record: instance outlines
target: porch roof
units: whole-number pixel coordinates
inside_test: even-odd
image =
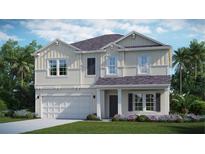
[[[142,76],[133,76],[115,77],[108,77],[100,78],[96,81],[95,85],[98,86],[112,86],[121,85],[146,85],[169,85],[170,83],[171,77],[168,75],[144,75]]]

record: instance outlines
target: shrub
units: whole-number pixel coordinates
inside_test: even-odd
[[[4,101],[0,99],[0,111],[3,111],[7,110],[7,106],[5,102]]]
[[[97,114],[89,114],[86,119],[89,120],[100,120],[100,118],[95,115]]]
[[[35,117],[35,114],[31,112],[26,110],[27,109],[22,109],[24,110],[20,110],[14,111],[13,116],[13,117],[18,118],[26,118],[31,119]]]
[[[14,111],[12,110],[7,110],[5,111],[4,112],[6,117],[13,117],[14,113]]]
[[[136,121],[137,117],[137,115],[128,115],[126,119],[128,120],[126,121]]]
[[[196,100],[195,103],[192,104],[190,108],[190,112],[199,115],[197,114],[201,115],[205,115],[205,101]]]
[[[191,119],[191,121],[200,121],[202,117],[194,114],[188,114],[184,116],[188,119]]]
[[[31,119],[35,118],[35,114],[30,112],[29,111],[26,115],[26,118]]]
[[[124,115],[116,114],[112,119],[112,121],[126,121],[127,119]]]
[[[186,114],[190,112],[191,110],[191,106],[197,102],[195,101],[200,99],[197,97],[196,96],[183,94],[183,95],[178,94],[174,94],[172,95],[171,96],[171,103],[170,105],[172,114],[173,113],[181,113]]]
[[[0,117],[5,117],[5,113],[0,111]]]
[[[148,117],[144,115],[139,115],[141,116],[138,116],[136,120],[140,122],[142,122],[149,121]]]
[[[148,121],[158,121],[158,117],[160,116],[154,115],[148,115],[146,116],[148,119]]]

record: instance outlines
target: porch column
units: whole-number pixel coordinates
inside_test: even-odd
[[[98,116],[101,120],[101,103],[100,105],[101,100],[100,93],[100,89],[97,89],[97,118]]]
[[[122,114],[122,89],[117,89],[118,93],[118,114]]]

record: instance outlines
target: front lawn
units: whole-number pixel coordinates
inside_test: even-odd
[[[197,122],[177,123],[156,122],[100,122],[85,121],[81,122],[78,122],[54,127],[33,131],[27,133],[42,134],[204,134],[205,132],[205,123],[203,122]]]
[[[4,117],[0,117],[0,123],[4,123],[17,121],[28,120],[27,118],[18,118]]]

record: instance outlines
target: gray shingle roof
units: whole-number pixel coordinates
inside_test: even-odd
[[[96,81],[95,85],[130,85],[147,84],[170,84],[171,77],[167,75],[156,75],[152,76],[133,76],[117,77],[110,77],[100,78]]]
[[[72,43],[71,45],[72,45],[82,50],[86,51],[97,50],[108,44],[117,40],[122,37],[123,37],[123,35],[117,34],[107,34],[109,35],[104,35],[96,37],[89,39],[84,40],[79,42]]]

